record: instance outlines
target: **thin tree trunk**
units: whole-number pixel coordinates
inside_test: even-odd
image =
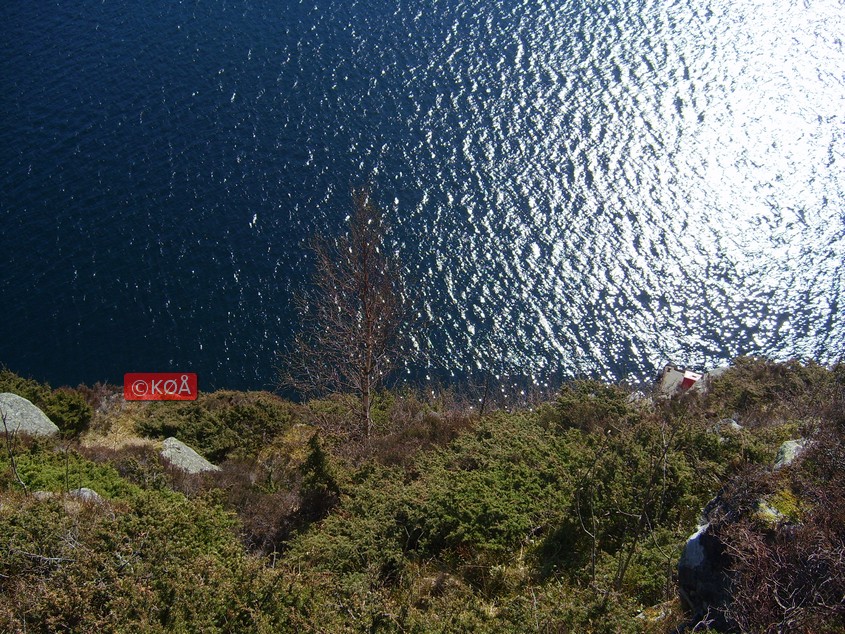
[[[484,391],[480,407],[479,414],[481,416],[483,416],[489,392],[490,382],[490,374],[488,370],[485,374],[485,378]]]
[[[4,430],[6,447],[12,471],[16,479],[23,489],[26,496],[29,496],[29,489],[19,474],[15,457],[14,448],[15,433],[10,434],[7,424],[6,412],[0,412],[0,419],[1,417]]]
[[[365,377],[362,386],[362,392],[361,396],[362,400],[362,415],[365,425],[365,433],[367,438],[370,438],[372,425],[371,418],[371,398],[369,382],[369,377]]]

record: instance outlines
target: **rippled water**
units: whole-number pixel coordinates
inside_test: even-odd
[[[124,372],[176,369],[199,372],[201,386],[264,387],[273,382],[274,354],[294,328],[289,298],[307,270],[305,237],[314,231],[338,232],[349,207],[349,187],[369,180],[394,218],[394,237],[430,328],[421,345],[432,353],[432,367],[461,376],[477,372],[643,379],[666,360],[712,365],[743,352],[834,361],[845,349],[845,321],[840,296],[845,276],[845,51],[845,11],[837,1],[542,1],[444,0],[147,2],[101,0],[75,3],[5,3],[0,9],[0,264],[0,363],[57,383],[119,379]]]

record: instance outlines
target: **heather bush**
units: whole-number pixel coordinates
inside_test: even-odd
[[[467,406],[457,403],[447,392],[432,402],[425,402],[417,395],[407,390],[390,398],[390,407],[386,411],[386,420],[384,426],[363,445],[356,459],[372,458],[386,465],[399,465],[410,467],[420,452],[439,447],[443,447],[473,426],[477,420],[477,414]]]
[[[303,416],[324,432],[323,437],[328,447],[342,459],[352,465],[359,465],[371,459],[389,466],[399,465],[411,467],[418,452],[444,446],[474,425],[478,416],[469,406],[456,401],[449,392],[441,392],[427,401],[409,389],[398,392],[381,391],[373,395],[371,413],[372,429],[369,438],[355,431],[359,405],[357,400],[346,395],[335,395],[306,402]]]
[[[752,469],[738,474],[726,484],[721,500],[723,511],[713,526],[725,548],[732,577],[732,600],[726,610],[727,618],[743,631],[767,632],[845,632],[845,469],[845,438],[836,418],[826,420],[814,443],[795,463],[778,471]],[[775,512],[762,514],[759,507],[764,501]]]
[[[99,445],[81,446],[77,450],[82,456],[96,463],[107,464],[114,468],[123,479],[142,488],[154,489],[159,490],[173,486],[172,477],[173,469],[169,469],[168,465],[164,464],[156,448],[147,444],[134,445],[130,444],[117,448],[112,448]]]
[[[804,365],[797,362],[774,364],[760,359],[739,360],[716,384],[729,407],[737,407],[752,427],[739,435],[749,460],[739,464],[722,460],[719,501],[710,517],[712,531],[722,542],[731,579],[731,601],[724,610],[727,621],[740,631],[769,632],[845,632],[845,568],[841,565],[845,558],[845,518],[840,510],[845,507],[845,455],[841,364],[830,371],[811,363]],[[798,437],[808,438],[811,444],[793,464],[778,470],[770,469],[778,446],[785,440]],[[714,404],[705,401],[704,415],[719,416],[726,410],[713,412]]]
[[[295,425],[259,451],[256,457],[241,459],[230,459],[221,464],[221,471],[193,481],[194,487],[188,494],[196,495],[203,491],[216,492],[226,508],[237,513],[240,523],[240,536],[248,550],[275,557],[287,548],[287,543],[297,532],[305,529],[310,523],[323,519],[337,503],[340,487],[336,479],[338,468],[333,457],[324,450],[315,429],[304,425]]]
[[[780,423],[791,419],[813,419],[822,413],[825,403],[829,403],[838,385],[841,391],[842,380],[838,378],[837,370],[832,371],[814,362],[802,363],[796,360],[780,363],[757,357],[739,357],[733,361],[729,369],[713,380],[708,393],[703,400],[707,409],[716,417],[739,417],[744,425]]]

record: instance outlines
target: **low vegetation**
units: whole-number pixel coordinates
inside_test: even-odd
[[[67,387],[52,390],[48,384],[42,384],[33,380],[23,378],[4,368],[0,368],[0,392],[11,392],[29,400],[43,411],[59,428],[65,436],[79,435],[89,424],[93,413],[91,405],[87,401],[85,395],[82,391]]]
[[[408,391],[374,394],[369,438],[349,434],[361,412],[357,397],[333,396],[297,405],[267,393],[214,392],[191,403],[125,404],[105,387],[55,390],[5,371],[0,376],[0,391],[15,391],[40,406],[69,413],[62,428],[77,436],[55,440],[10,439],[0,464],[0,631],[91,631],[188,632],[673,632],[687,620],[677,598],[676,572],[679,556],[705,505],[719,492],[735,512],[718,525],[731,553],[736,597],[729,614],[741,631],[844,632],[845,491],[845,368],[740,358],[703,393],[688,393],[667,399],[633,396],[621,386],[581,380],[564,386],[554,398],[535,407],[484,413],[448,394],[426,398]],[[156,443],[172,434],[221,465],[221,472],[190,477],[161,462]],[[771,468],[781,442],[801,437],[814,441],[799,464],[775,472]],[[760,520],[757,503],[764,498],[783,516],[784,531]],[[68,493],[84,486],[103,497],[94,503]]]

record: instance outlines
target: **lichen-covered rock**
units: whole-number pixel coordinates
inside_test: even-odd
[[[758,501],[755,515],[757,520],[764,526],[773,530],[786,524],[799,524],[802,519],[802,502],[789,489],[782,489],[770,495],[765,496]]]
[[[785,441],[779,448],[774,466],[775,470],[779,469],[792,463],[801,453],[806,447],[806,441],[802,439]]]
[[[744,427],[735,420],[730,418],[723,419],[710,428],[711,432],[717,435],[720,443],[727,442],[728,438],[742,432]]]
[[[0,413],[5,416],[6,427],[10,433],[19,433],[31,435],[50,436],[58,434],[59,428],[37,407],[28,400],[15,394],[6,392],[0,394]],[[4,431],[1,427],[0,432]]]
[[[801,523],[802,503],[789,488],[780,488],[767,495],[761,495],[749,510],[740,513],[719,494],[705,507],[701,524],[685,545],[678,566],[678,585],[680,598],[685,608],[692,616],[691,623],[708,622],[710,627],[717,631],[730,630],[735,624],[728,621],[724,611],[732,602],[730,572],[731,562],[720,536],[725,526],[737,521],[741,515],[751,516],[759,529],[773,533]],[[793,462],[809,443],[804,440],[792,440],[784,443],[779,450],[773,472],[769,473],[769,482],[777,482],[778,478],[774,471]],[[719,427],[733,428],[734,420],[720,420]],[[715,523],[721,527],[718,531],[714,530]]]
[[[193,474],[211,471],[219,471],[220,469],[199,454],[193,449],[175,438],[172,437],[165,439],[162,451],[160,455],[174,466],[188,473]]]
[[[767,527],[774,528],[785,519],[782,513],[775,507],[771,505],[768,501],[761,499],[758,503],[756,511],[756,518]]]

